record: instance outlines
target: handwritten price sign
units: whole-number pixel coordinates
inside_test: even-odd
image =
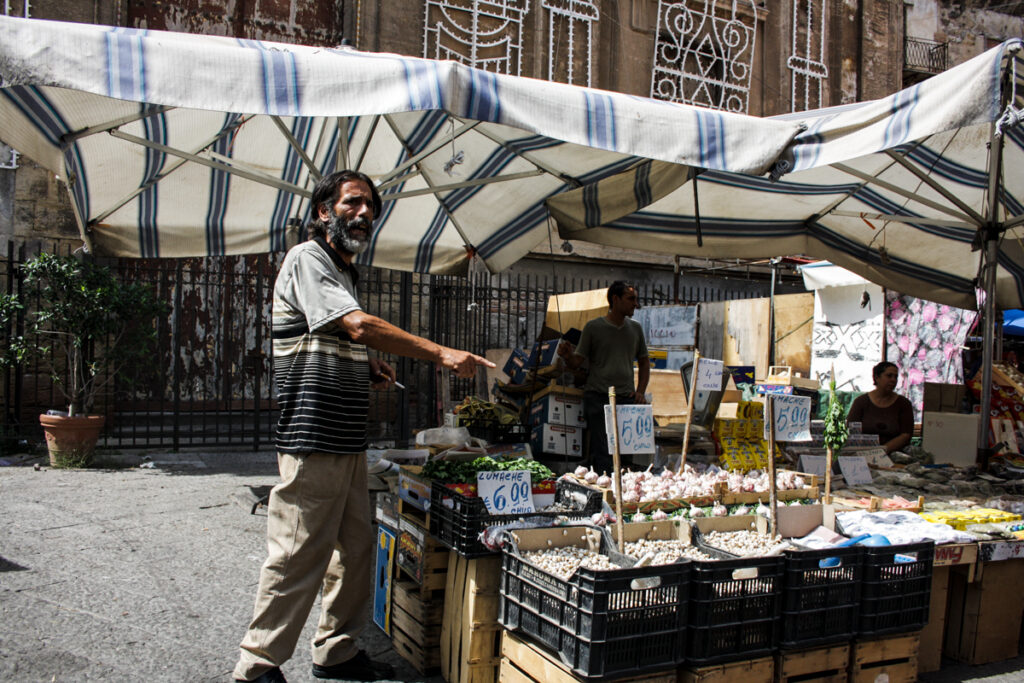
[[[700,358],[697,364],[697,375],[695,385],[697,390],[720,391],[722,387],[723,361],[710,359]]]
[[[510,471],[479,472],[477,478],[478,494],[483,500],[487,509],[490,514],[514,514],[531,513],[536,511],[532,497],[532,486],[530,472],[525,470]]]
[[[620,454],[631,454],[654,453],[654,427],[652,406],[644,404],[637,405],[617,405],[618,433],[620,441],[619,450]],[[605,405],[604,410],[609,452],[615,452],[614,431],[612,427],[611,405]]]
[[[812,440],[810,432],[810,421],[811,401],[810,397],[793,395],[773,394],[768,399],[774,405],[775,423],[775,440],[780,441],[808,441]],[[764,439],[768,440],[769,419],[764,421]]]

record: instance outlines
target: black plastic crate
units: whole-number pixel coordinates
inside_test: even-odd
[[[481,439],[491,444],[502,443],[527,443],[530,439],[529,433],[526,427],[519,422],[503,423],[497,420],[490,420],[474,419],[466,424],[460,425],[465,427],[471,436]]]
[[[862,637],[914,631],[922,628],[928,623],[934,556],[934,542],[929,542],[864,548],[863,579],[859,633]]]
[[[435,482],[431,485],[430,532],[444,545],[467,557],[480,557],[496,553],[481,542],[479,537],[486,527],[513,523],[524,518],[538,519],[563,517],[572,521],[585,520],[602,509],[600,495],[589,498],[585,506],[577,512],[539,512],[524,514],[490,515],[483,500],[477,496],[466,496],[442,484]],[[556,501],[558,496],[556,482]]]
[[[568,507],[580,508],[597,512],[601,510],[603,497],[600,490],[584,485],[563,476],[556,481],[555,502]]]
[[[782,601],[784,558],[780,556],[724,559],[691,562],[687,633],[687,662],[696,666],[750,659],[771,655],[777,648]],[[698,543],[702,550],[713,557],[730,558],[729,554],[707,545]]]
[[[863,571],[863,547],[852,547],[815,550],[787,550],[785,554],[780,646],[787,649],[810,647],[852,640],[858,631]]]
[[[514,547],[505,546],[503,557],[501,623],[507,628],[521,633],[553,652],[577,675],[584,678],[615,678],[674,668],[684,660],[689,562],[615,570],[598,571],[582,568],[566,581],[526,561]],[[617,553],[608,551],[607,536],[602,538],[602,552],[617,557]]]

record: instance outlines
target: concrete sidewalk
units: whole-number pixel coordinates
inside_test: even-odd
[[[50,469],[43,457],[0,468],[0,680],[13,682],[144,681],[230,681],[241,638],[251,616],[259,568],[265,557],[265,507],[250,515],[251,504],[277,481],[276,456],[269,452],[222,451],[218,452],[134,453],[103,456],[109,467],[74,471]],[[398,680],[440,683],[440,676],[424,679],[392,649],[389,639],[371,621],[359,643],[371,656],[394,664]],[[309,644],[320,608],[315,605],[292,659],[282,667],[290,682],[313,682]]]

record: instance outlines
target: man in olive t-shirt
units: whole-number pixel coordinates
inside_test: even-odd
[[[590,465],[595,471],[612,473],[613,463],[608,451],[605,427],[604,406],[608,404],[608,388],[614,385],[617,403],[626,404],[644,403],[650,372],[648,352],[641,326],[630,318],[637,307],[637,293],[635,288],[622,281],[616,281],[608,289],[609,310],[606,315],[588,322],[584,327],[578,346],[574,350],[569,342],[563,342],[557,351],[572,370],[587,362],[589,371],[584,393],[583,406],[588,428]],[[638,365],[637,384],[634,388],[633,361]],[[623,466],[631,464],[627,459],[623,459]]]

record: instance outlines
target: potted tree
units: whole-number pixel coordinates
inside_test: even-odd
[[[156,340],[155,318],[167,310],[147,285],[122,282],[107,268],[89,259],[41,254],[22,265],[26,285],[35,285],[38,292],[37,302],[10,300],[3,302],[9,313],[19,307],[25,311],[25,329],[23,334],[11,336],[7,357],[0,362],[18,362],[34,356],[46,366],[53,383],[66,400],[66,410],[52,410],[40,415],[52,466],[83,467],[91,464],[96,445],[106,417],[92,414],[98,394],[117,376],[131,380],[123,371],[152,356]]]

